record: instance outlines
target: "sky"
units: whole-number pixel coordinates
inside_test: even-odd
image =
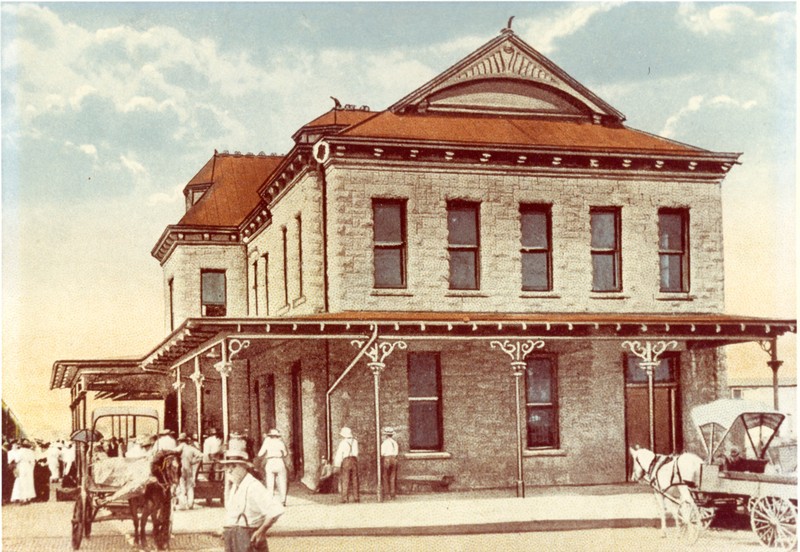
[[[796,16],[794,3],[357,3],[1,3],[0,8],[0,65],[2,122],[2,396],[32,436],[50,437],[69,433],[68,391],[49,391],[50,371],[55,360],[142,357],[165,337],[161,268],[150,252],[166,226],[178,222],[184,208],[182,188],[217,150],[287,153],[295,130],[332,107],[331,95],[346,103],[384,109],[496,36],[513,15],[513,30],[524,40],[625,115],[629,126],[710,150],[744,153],[723,184],[727,313],[775,317],[796,317]],[[767,357],[760,350],[751,359],[746,352],[740,368],[764,373]],[[779,347],[789,372],[795,372],[793,338]]]

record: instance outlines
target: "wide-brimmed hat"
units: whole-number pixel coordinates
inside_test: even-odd
[[[352,438],[353,435],[351,429],[348,427],[342,427],[340,431],[340,436],[344,438]]]
[[[395,430],[394,428],[390,426],[387,426],[383,428],[382,433],[386,435],[390,435],[390,436],[395,434]]]
[[[141,446],[149,446],[155,443],[157,439],[155,435],[143,434],[137,437],[136,442]]]
[[[267,433],[267,436],[272,437],[281,437],[282,434],[281,433],[279,429],[273,428]]]
[[[183,433],[180,433],[177,440],[181,442],[189,441],[189,438],[185,432],[181,432]]]
[[[216,435],[217,433],[216,429],[214,428],[210,428],[207,433],[209,435]]]
[[[173,435],[175,434],[174,430],[166,428],[159,432],[160,437],[161,436]]]
[[[224,456],[224,459],[220,461],[221,464],[226,465],[232,465],[239,464],[251,467],[253,466],[249,460],[249,456],[247,452],[243,450],[227,450]]]

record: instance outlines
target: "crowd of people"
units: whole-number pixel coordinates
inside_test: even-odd
[[[33,501],[45,501],[49,499],[51,483],[59,481],[66,477],[75,478],[75,448],[73,442],[66,440],[57,440],[49,442],[26,438],[16,439],[7,439],[4,436],[2,448],[2,503],[28,504]]]

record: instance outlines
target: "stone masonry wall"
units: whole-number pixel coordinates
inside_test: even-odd
[[[328,168],[329,233],[331,310],[422,310],[542,312],[721,312],[723,304],[722,236],[720,192],[719,184],[554,177],[469,171],[452,172],[377,169],[369,166],[339,166],[335,163]],[[372,198],[407,198],[407,288],[402,290],[373,290]],[[446,203],[452,198],[480,202],[480,291],[449,291],[448,272]],[[524,203],[552,204],[553,266],[554,291],[546,293],[521,292],[519,204]],[[690,292],[686,294],[666,294],[659,292],[658,251],[658,209],[664,207],[685,207],[690,209]],[[616,206],[621,207],[622,293],[591,292],[590,227],[590,207]]]

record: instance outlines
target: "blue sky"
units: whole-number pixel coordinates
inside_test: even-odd
[[[795,283],[796,16],[794,3],[375,3],[107,3],[1,4],[2,27],[3,397],[27,424],[43,430],[68,428],[49,418],[27,400],[32,390],[67,406],[66,394],[46,391],[52,362],[58,359],[142,356],[164,336],[160,267],[149,253],[165,226],[177,221],[183,210],[182,188],[216,150],[287,152],[294,130],[332,107],[330,97],[382,110],[494,37],[513,14],[513,28],[522,38],[625,115],[630,126],[711,150],[743,152],[742,165],[733,169],[724,183],[727,305],[729,313],[792,317],[796,312]]]

